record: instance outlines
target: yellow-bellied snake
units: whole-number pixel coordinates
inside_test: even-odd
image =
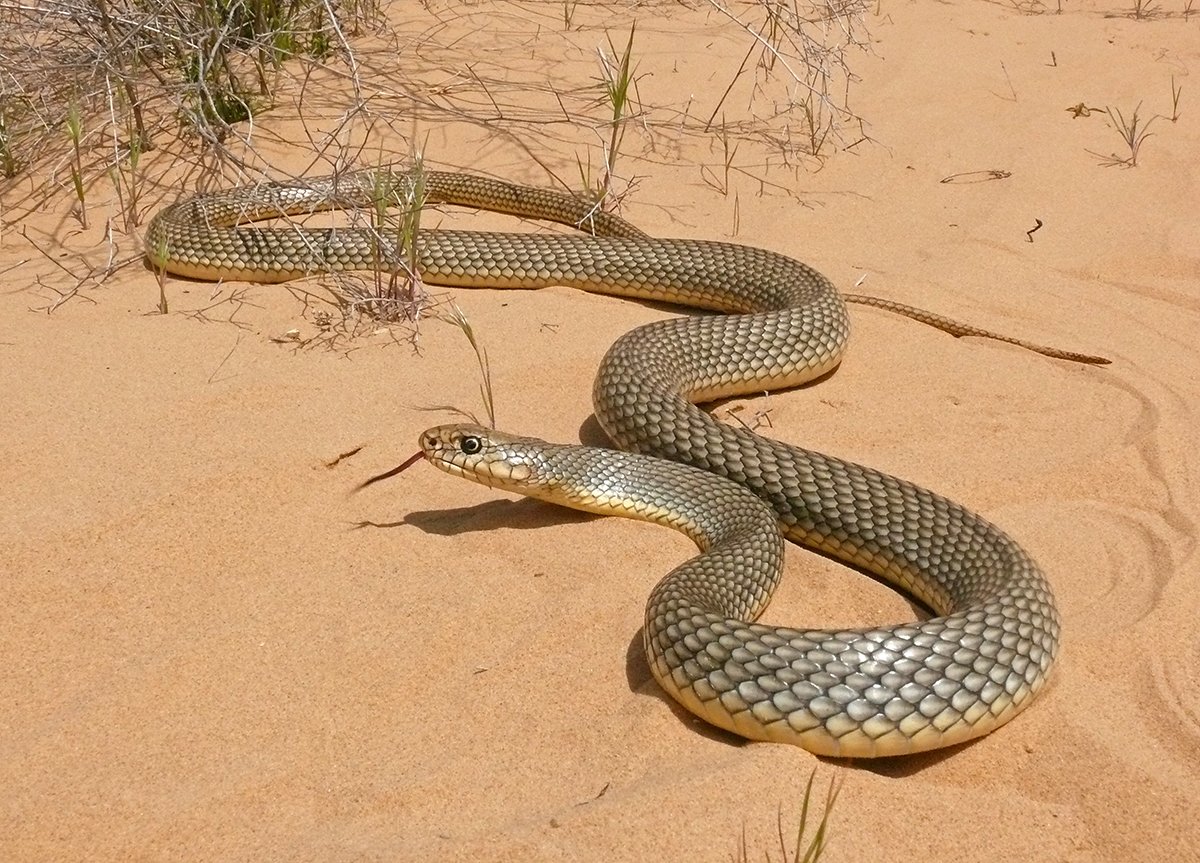
[[[700,718],[749,738],[795,743],[821,755],[880,756],[921,751],[965,741],[991,731],[1024,709],[1044,684],[1058,648],[1059,618],[1049,586],[1031,557],[999,528],[950,500],[885,473],[722,424],[692,403],[805,383],[836,367],[850,335],[845,299],[896,309],[959,335],[996,335],[892,302],[841,296],[826,278],[803,263],[770,251],[728,243],[654,238],[570,195],[524,187],[466,174],[424,172],[426,202],[455,203],[573,224],[599,236],[419,230],[411,246],[420,275],[428,284],[519,289],[559,285],[721,311],[723,315],[675,318],[639,327],[617,340],[602,363],[594,384],[595,416],[621,451],[551,444],[466,425],[433,428],[421,436],[422,451],[437,467],[477,481],[594,512],[608,512],[668,524],[692,536],[702,551],[660,581],[646,607],[645,644],[652,673],[665,690]],[[365,228],[240,227],[239,222],[342,206],[403,201],[415,175],[384,170],[285,184],[263,184],[184,200],[161,211],[149,226],[145,246],[152,265],[186,276],[275,282],[317,272],[398,267],[405,259],[402,243]],[[789,539],[879,576],[931,608],[936,616],[922,622],[844,630],[807,630],[753,624],[771,598],[782,564],[781,533]],[[1105,360],[1018,343],[1054,356],[1088,363]]]

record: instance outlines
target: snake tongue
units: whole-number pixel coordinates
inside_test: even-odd
[[[424,451],[418,451],[396,467],[384,472],[369,478],[353,489],[354,494],[373,484],[379,481],[390,478],[406,470],[424,457]]]

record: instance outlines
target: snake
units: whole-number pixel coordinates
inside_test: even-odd
[[[1049,582],[1032,557],[1000,528],[951,499],[884,472],[722,422],[698,405],[747,393],[800,386],[828,374],[841,362],[850,334],[847,299],[898,309],[959,335],[996,335],[900,304],[841,294],[823,274],[792,257],[757,247],[719,241],[653,238],[584,197],[456,172],[369,170],[309,180],[263,183],[188,197],[157,212],[145,235],[146,256],[155,269],[187,277],[273,282],[332,271],[415,267],[425,283],[455,287],[530,288],[557,285],[720,312],[655,321],[627,332],[608,349],[592,385],[595,416],[616,449],[557,444],[463,423],[426,430],[419,438],[421,456],[444,471],[493,487],[596,513],[621,515],[674,527],[695,541],[700,553],[665,575],[647,600],[643,638],[649,670],[662,690],[697,717],[744,738],[794,744],[819,755],[859,758],[903,755],[952,746],[987,734],[1022,712],[1045,686],[1060,645],[1060,617]],[[781,577],[786,539],[883,580],[929,610],[916,622],[838,629],[791,628],[758,622]],[[417,230],[405,236],[372,227],[247,226],[265,218],[380,202],[396,205],[457,204],[574,225],[583,234]],[[1104,363],[1102,358],[1048,349],[1001,337],[1063,359]],[[586,686],[585,669],[560,668],[572,685]]]

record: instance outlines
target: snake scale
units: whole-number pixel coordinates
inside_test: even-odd
[[[670,525],[693,538],[702,552],[665,576],[648,599],[644,636],[650,671],[665,691],[702,719],[745,737],[796,744],[821,755],[867,757],[911,753],[952,745],[986,734],[1026,708],[1044,685],[1058,649],[1060,623],[1050,586],[1031,557],[998,527],[941,495],[879,471],[720,423],[694,403],[805,383],[838,365],[850,334],[845,299],[823,275],[799,261],[767,250],[721,242],[655,238],[569,194],[514,185],[470,174],[421,173],[424,203],[455,203],[575,225],[596,236],[421,230],[414,241],[416,266],[425,282],[448,286],[522,288],[562,285],[719,311],[726,314],[663,320],[628,331],[607,352],[594,382],[596,419],[621,450],[557,445],[463,424],[430,429],[420,437],[423,456],[446,472],[593,512],[612,513]],[[370,229],[240,225],[268,217],[371,204],[383,187],[392,203],[411,197],[416,173],[364,172],[314,180],[261,184],[186,199],[157,213],[144,241],[152,265],[183,276],[275,282],[317,272],[398,267],[405,258],[400,246]],[[795,629],[754,623],[769,601],[781,573],[784,537],[878,576],[932,609],[933,616],[920,622],[842,630]],[[851,297],[920,318],[957,334],[994,335],[898,304]],[[1043,350],[1066,359],[1094,362],[1100,358]]]

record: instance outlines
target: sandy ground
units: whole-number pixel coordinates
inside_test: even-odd
[[[1079,367],[992,342],[957,339],[883,312],[853,307],[854,343],[840,371],[815,387],[736,403],[769,414],[769,434],[887,470],[945,493],[1002,525],[1041,562],[1064,613],[1064,647],[1050,686],[1030,710],[994,735],[947,752],[877,763],[826,761],[786,745],[750,744],[706,728],[664,700],[639,653],[643,603],[654,581],[690,552],[687,539],[645,524],[585,517],[454,480],[426,466],[350,498],[353,486],[412,452],[418,431],[446,418],[414,407],[444,403],[478,410],[479,371],[461,331],[430,318],[414,352],[405,327],[305,347],[271,340],[294,327],[315,338],[314,307],[282,287],[167,282],[171,314],[156,315],[157,280],[137,264],[46,314],[57,270],[30,245],[69,265],[62,247],[100,246],[103,220],[80,232],[67,203],[6,221],[0,253],[0,446],[0,858],[7,860],[728,860],[744,837],[751,859],[779,859],[776,819],[792,830],[809,773],[843,782],[826,860],[1186,860],[1200,855],[1200,654],[1197,561],[1200,288],[1199,25],[1165,2],[1159,20],[1131,21],[1116,4],[1029,15],[997,3],[883,4],[868,22],[873,51],[853,56],[855,106],[873,140],[788,170],[764,143],[739,150],[728,197],[704,181],[698,165],[720,174],[720,144],[630,132],[626,216],[654,234],[736,239],[806,259],[836,281],[1035,340],[1111,357],[1110,367]],[[559,441],[596,440],[589,385],[601,354],[624,330],[671,312],[559,288],[533,293],[455,292],[490,354],[500,427]],[[581,6],[576,43],[593,46],[637,18],[642,100],[712,107],[746,53],[746,36],[704,6]],[[786,580],[766,619],[800,625],[863,625],[912,619],[904,599],[825,559],[791,548]],[[494,126],[426,126],[430,160],[548,184],[530,152],[572,177],[575,151],[533,129],[522,149]],[[1170,77],[1183,86],[1178,120],[1156,119],[1137,168],[1103,167],[1100,157],[1124,146],[1102,112],[1074,118],[1073,104],[1170,115]],[[402,26],[473,33],[497,7],[435,3]],[[505,37],[546,29],[560,10],[504,6]],[[583,87],[595,56],[582,52],[558,83]],[[1007,179],[942,183],[947,176],[1004,170]],[[282,132],[274,148],[298,170],[306,164]],[[444,220],[491,228],[504,221],[470,214]]]

